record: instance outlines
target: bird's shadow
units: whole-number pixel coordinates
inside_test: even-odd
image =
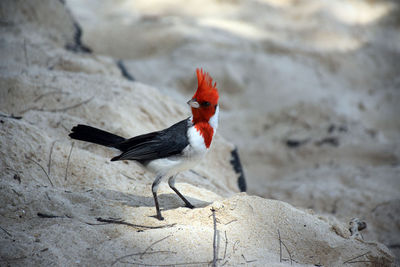
[[[152,197],[142,196],[106,189],[102,189],[104,190],[100,190],[104,198],[115,201],[121,201],[122,204],[131,207],[155,207],[154,198]],[[185,207],[185,203],[181,200],[177,194],[173,193],[169,193],[167,194],[158,194],[158,200],[161,210],[170,210],[182,207]],[[202,208],[207,206],[213,203],[205,201],[185,195],[185,198],[196,208]]]

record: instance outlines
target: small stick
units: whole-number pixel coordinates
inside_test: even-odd
[[[284,242],[281,240],[280,233],[280,232],[278,228],[278,233],[280,244],[281,244],[284,246],[289,256],[290,262],[291,266],[293,261],[291,255],[291,254]],[[280,259],[282,262],[282,252],[281,245],[280,246]]]
[[[282,262],[282,243],[280,235],[280,232],[278,228],[278,234],[279,244],[280,258],[280,262]]]
[[[220,266],[225,266],[228,262],[228,260],[227,260]]]
[[[360,261],[356,261],[346,262],[351,264],[356,263],[372,263],[372,261],[366,260],[358,260]]]
[[[248,263],[249,263],[257,261],[258,260],[247,260],[244,255],[245,254],[241,254],[241,255],[247,264]]]
[[[291,266],[293,261],[291,255],[291,254],[284,242],[282,240],[282,243],[288,253],[290,261]]]
[[[193,170],[191,170],[189,171],[200,177],[204,179],[206,179],[208,178],[204,176]]]
[[[77,103],[77,104],[62,108],[57,109],[56,107],[56,109],[52,109],[44,110],[42,111],[58,112],[62,112],[72,109],[76,108],[82,105],[86,104],[91,101],[94,97],[92,97],[88,99],[79,103]]]
[[[70,159],[74,145],[74,142],[72,142],[68,158],[67,163],[65,175],[65,182],[67,179],[68,169],[70,161]]]
[[[102,225],[106,225],[109,223],[96,223],[85,222],[83,223],[93,226]]]
[[[229,225],[229,224],[237,221],[237,219],[236,219],[229,221],[230,222],[223,224],[225,225]]]
[[[62,218],[63,216],[54,215],[50,214],[40,213],[41,212],[37,213],[38,217],[43,218]]]
[[[131,180],[137,180],[123,173],[120,174],[122,175],[128,179]]]
[[[212,211],[213,221],[214,230],[213,241],[213,259],[212,266],[215,267],[216,267],[217,257],[217,248],[216,244],[217,234],[217,229],[216,222],[215,209],[213,208],[210,210]]]
[[[54,142],[53,140],[50,150],[48,165],[48,173],[50,177],[51,174],[51,168],[52,154],[54,146],[57,141],[56,139]]]
[[[240,243],[240,240],[236,240],[234,243],[232,250],[233,250],[233,253],[235,253],[237,248],[236,249],[236,245]]]
[[[209,262],[193,262],[183,263],[165,264],[146,264],[138,262],[135,262],[121,261],[121,263],[132,264],[132,265],[143,266],[159,266],[166,267],[181,266],[198,265],[205,265],[205,264],[209,265],[211,263]]]
[[[150,248],[154,245],[161,242],[166,239],[172,236],[173,235],[168,235],[170,236],[167,236],[155,242],[148,246],[142,254],[141,253],[140,259],[144,258],[143,257]]]
[[[80,106],[86,104],[91,101],[94,97],[92,97],[86,100],[71,106],[68,106],[63,108],[47,109],[34,107],[28,108],[19,112],[19,113],[23,114],[29,111],[33,110],[45,112],[62,112],[79,107]]]
[[[111,265],[112,266],[114,265],[121,260],[132,256],[135,256],[143,254],[144,253],[131,253],[133,254],[126,255],[115,260]],[[149,254],[164,253],[170,253],[177,254],[177,252],[173,251],[150,251],[152,252],[148,252],[145,254]]]
[[[27,159],[33,162],[39,166],[43,171],[46,175],[52,187],[54,187],[54,186],[48,174],[41,164],[40,164],[34,160],[30,158],[27,157]]]
[[[67,218],[72,219],[73,217],[67,214],[63,215],[64,216],[49,214],[47,214],[39,212],[37,213],[38,217],[43,218]]]
[[[69,95],[69,92],[60,91],[56,90],[58,91],[51,91],[40,95],[33,100],[33,102],[36,102],[42,98],[46,96],[47,96],[55,94],[60,94]]]
[[[12,189],[11,189],[16,195],[20,197],[23,196],[22,194],[17,192],[16,190]]]
[[[0,225],[0,229],[2,229],[8,236],[12,237],[12,235],[6,230],[2,227]]]
[[[225,259],[227,250],[228,241],[226,231],[224,231],[225,237],[225,244],[224,255],[223,259]]]
[[[69,133],[70,131],[70,129],[69,129],[64,125],[61,123],[61,127],[67,132]]]
[[[343,264],[350,263],[354,260],[364,256],[370,253],[370,251],[369,251],[365,253],[350,259],[344,262],[343,263]]]
[[[137,228],[152,229],[158,229],[172,227],[176,225],[176,223],[159,226],[147,226],[143,225],[133,224],[120,220],[108,219],[104,219],[100,217],[96,218],[97,221],[113,224],[120,224],[129,226]]]
[[[24,55],[27,67],[29,67],[29,62],[27,54],[26,40],[24,37],[23,49],[24,47]]]
[[[122,60],[118,60],[116,63],[118,68],[119,68],[123,77],[130,81],[135,81],[134,77],[129,73],[124,64]]]
[[[13,119],[19,120],[22,119],[22,116],[16,116],[12,114],[10,115],[5,114],[1,113],[0,112],[0,117],[8,118]]]

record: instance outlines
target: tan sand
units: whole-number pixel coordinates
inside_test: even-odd
[[[67,1],[65,6],[61,2],[48,0],[14,1],[8,0],[0,2],[0,120],[1,185],[0,190],[0,265],[116,266],[135,265],[208,265],[213,259],[213,219],[211,208],[215,209],[218,265],[279,266],[395,266],[395,255],[399,255],[400,174],[399,161],[399,57],[398,6],[393,2],[336,1],[332,2],[306,1],[101,1]],[[135,162],[109,162],[116,151],[68,139],[69,128],[78,123],[87,123],[127,137],[164,128],[190,115],[185,103],[194,91],[196,67],[204,67],[216,79],[221,93],[221,126],[212,150],[195,169],[178,175],[177,186],[197,208],[192,210],[184,208],[179,198],[164,183],[160,187],[160,200],[165,222],[156,220],[150,188],[154,176]],[[233,144],[238,146],[247,179],[248,194],[238,193],[237,176],[230,163]],[[366,222],[368,228],[351,237],[348,224],[355,216]],[[158,229],[117,224],[102,224],[97,217],[118,219],[137,225],[163,227]],[[124,78],[115,62],[121,58],[127,70],[137,81],[132,82]],[[77,39],[74,18],[83,28],[82,44]],[[83,52],[87,46],[93,50],[92,54]]]

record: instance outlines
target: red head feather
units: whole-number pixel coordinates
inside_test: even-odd
[[[193,117],[192,121],[195,125],[195,127],[200,133],[203,137],[207,148],[210,146],[215,129],[213,129],[209,122],[210,118],[214,115],[217,109],[219,96],[215,81],[213,85],[212,77],[206,72],[201,69],[196,69],[197,76],[198,82],[198,86],[197,90],[192,99],[194,101],[198,103],[196,107],[192,106],[191,110],[192,110]]]
[[[213,81],[211,77],[207,72],[203,72],[203,70],[201,69],[196,69],[196,71],[198,82],[198,87],[196,92],[193,97],[200,105],[203,102],[208,102],[212,105],[210,106],[217,105],[218,103],[218,97],[219,99],[218,91],[216,87],[216,83],[215,81],[213,85]]]

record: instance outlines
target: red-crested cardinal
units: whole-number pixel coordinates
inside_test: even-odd
[[[124,160],[135,160],[157,175],[152,185],[152,190],[158,219],[163,220],[160,210],[157,195],[157,189],[163,177],[169,177],[168,182],[170,187],[185,203],[187,208],[195,208],[175,187],[175,177],[180,172],[189,169],[199,162],[209,149],[218,126],[218,118],[219,110],[218,101],[219,97],[217,88],[210,75],[202,70],[197,69],[198,88],[193,97],[187,103],[191,108],[192,116],[177,123],[166,129],[137,136],[129,139],[86,125],[78,125],[73,127],[69,136],[74,139],[80,140],[115,148],[123,152],[122,154],[111,159],[111,161]]]

